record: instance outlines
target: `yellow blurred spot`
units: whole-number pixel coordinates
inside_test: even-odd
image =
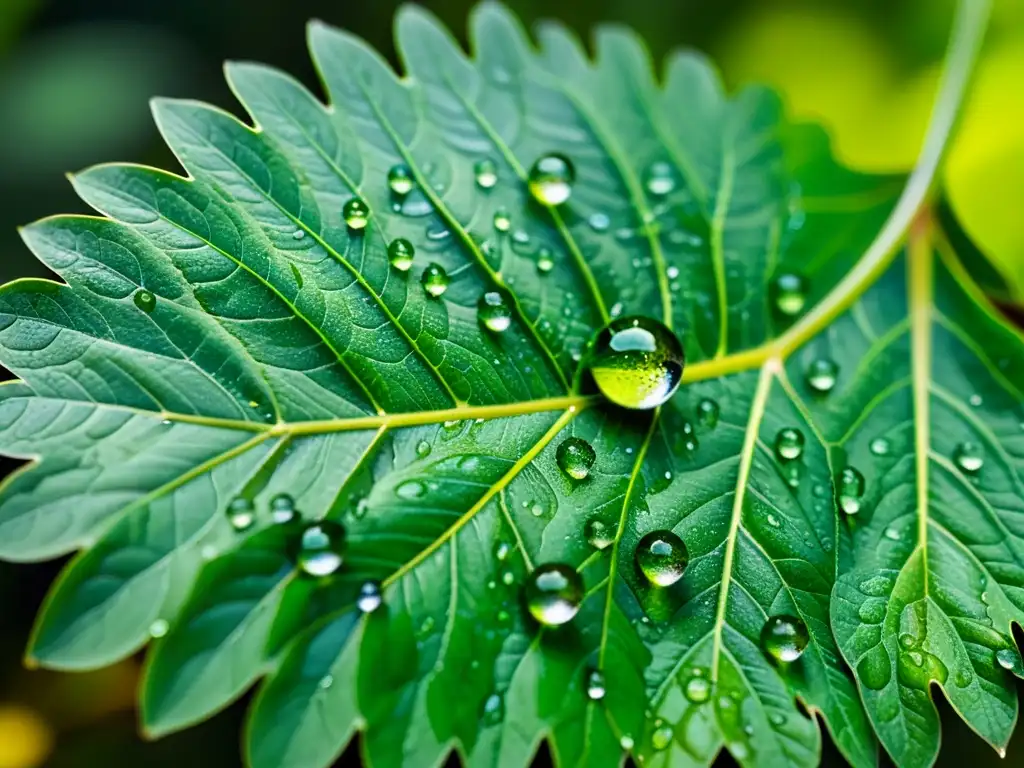
[[[0,768],[35,768],[42,765],[51,752],[54,742],[54,735],[50,727],[40,716],[30,709],[16,705],[0,705]]]
[[[1024,46],[1024,39],[1007,41],[984,57],[980,64],[958,135],[949,155],[944,178],[950,202],[968,234],[993,261],[1015,288],[1017,297],[1024,300],[1024,129]]]

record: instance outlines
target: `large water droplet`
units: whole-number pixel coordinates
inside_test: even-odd
[[[276,524],[288,524],[294,522],[298,517],[294,500],[289,494],[281,493],[272,498],[270,504],[271,519]]]
[[[809,643],[809,634],[806,624],[799,618],[789,615],[777,615],[769,618],[762,629],[760,639],[762,651],[770,658],[779,663],[790,663],[796,661],[803,653]]]
[[[391,266],[400,271],[405,272],[409,270],[412,266],[415,253],[415,249],[412,243],[408,240],[404,238],[395,238],[388,246],[388,256]]]
[[[595,668],[588,671],[586,681],[586,692],[589,699],[596,701],[603,699],[606,694],[606,684],[604,674],[598,669]]]
[[[371,613],[377,610],[381,605],[383,601],[383,597],[380,582],[371,580],[362,584],[356,601],[358,609],[363,613]]]
[[[474,175],[476,184],[479,188],[487,190],[492,189],[498,182],[497,167],[494,161],[490,159],[483,159],[478,161],[474,165]]]
[[[587,441],[577,437],[569,437],[561,442],[556,452],[556,461],[560,469],[568,476],[579,481],[586,479],[596,460],[596,453],[591,445]]]
[[[136,306],[141,310],[147,313],[151,313],[155,309],[156,303],[156,296],[151,292],[145,289],[138,289],[133,296],[133,300]]]
[[[166,636],[169,630],[169,623],[163,619],[157,619],[150,624],[149,633],[152,638],[157,639]]]
[[[656,726],[651,737],[651,742],[652,748],[656,751],[662,751],[668,748],[671,744],[673,737],[673,732],[670,726],[657,721]]]
[[[677,337],[662,323],[646,317],[625,317],[614,320],[598,333],[591,343],[589,369],[602,393],[615,404],[632,409],[651,409],[666,402],[677,389],[681,381],[685,361],[683,349]]]
[[[834,388],[838,375],[838,366],[833,360],[826,358],[820,358],[811,362],[805,373],[807,385],[814,391],[820,394],[827,394]]]
[[[779,313],[787,317],[793,317],[799,314],[805,306],[808,290],[807,282],[802,276],[794,273],[784,273],[776,277],[772,284],[772,296],[775,307]]]
[[[387,178],[389,187],[392,192],[399,197],[403,197],[411,191],[415,183],[413,175],[410,169],[405,164],[396,164],[389,169]]]
[[[255,508],[252,500],[248,498],[239,496],[233,499],[229,504],[227,510],[227,514],[228,520],[234,530],[239,531],[244,531],[251,527],[255,520]]]
[[[563,155],[556,153],[550,153],[537,159],[530,170],[528,178],[528,186],[533,197],[542,204],[554,206],[562,204],[569,199],[575,179],[575,170],[570,160]]]
[[[508,329],[511,324],[512,312],[510,304],[511,300],[505,292],[499,289],[485,292],[478,301],[478,317],[481,323],[489,330],[496,333],[501,333]]]
[[[998,665],[1002,668],[1018,676],[1024,676],[1024,668],[1020,655],[1016,649],[1003,648],[996,651],[995,657]]]
[[[298,568],[310,576],[319,577],[329,576],[337,571],[342,565],[345,539],[345,529],[339,524],[332,521],[320,521],[311,524],[304,528],[299,539],[296,560]]]
[[[616,535],[616,526],[605,522],[597,518],[592,518],[585,523],[584,528],[584,535],[589,544],[596,549],[603,550],[610,546],[614,543]]]
[[[442,296],[448,288],[449,278],[447,273],[442,266],[435,263],[429,263],[421,275],[421,283],[428,294],[435,298]]]
[[[840,508],[848,515],[855,515],[860,511],[865,487],[865,480],[863,476],[856,468],[847,466],[841,471],[838,483],[837,495]]]
[[[684,689],[684,693],[686,697],[690,702],[700,704],[709,700],[711,694],[712,688],[710,681],[702,676],[693,676],[688,680]]]
[[[369,209],[365,202],[359,198],[351,198],[343,205],[342,215],[347,227],[351,230],[358,231],[363,229],[367,226],[369,218]]]
[[[880,690],[888,685],[892,676],[892,662],[883,645],[879,644],[870,649],[857,664],[857,677],[868,688],[874,690]]]
[[[780,430],[776,436],[774,446],[777,459],[781,461],[789,461],[799,459],[803,452],[805,444],[805,438],[802,432],[795,428],[788,427]]]
[[[676,181],[673,168],[668,162],[656,161],[649,165],[644,174],[644,183],[647,190],[652,196],[661,197],[669,194],[675,189]]]
[[[980,471],[984,463],[984,454],[981,446],[975,442],[965,441],[958,444],[954,451],[953,457],[954,461],[961,471],[970,474],[974,474]]]
[[[720,411],[718,404],[715,400],[708,398],[702,398],[697,405],[697,421],[699,425],[706,429],[713,429],[718,424]]]
[[[631,736],[627,734],[623,734],[620,738],[620,745],[622,749],[626,751],[630,751],[634,748],[635,744],[634,740]]]
[[[688,552],[684,542],[679,536],[669,530],[658,530],[647,533],[639,540],[635,554],[637,565],[648,581],[657,586],[664,587],[670,586],[681,579],[688,563]]]
[[[576,615],[582,603],[584,591],[581,577],[574,569],[566,565],[557,563],[547,563],[539,566],[529,574],[524,587],[524,596],[527,608],[533,617],[540,623],[546,626],[557,626],[567,623]]]

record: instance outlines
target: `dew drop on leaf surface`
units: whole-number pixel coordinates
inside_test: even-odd
[[[556,206],[566,202],[570,197],[575,179],[575,170],[571,161],[563,155],[556,153],[540,156],[534,163],[529,172],[528,179],[528,184],[530,192],[537,201],[545,205]]]
[[[807,384],[814,392],[823,395],[829,393],[834,388],[838,375],[838,366],[833,360],[826,358],[820,358],[811,362],[806,371],[805,376]]]
[[[798,429],[790,427],[780,429],[776,436],[774,446],[777,459],[781,461],[789,461],[799,459],[803,453],[805,442],[804,434]]]
[[[570,566],[558,563],[541,564],[529,574],[524,586],[524,598],[526,606],[532,616],[541,624],[547,626],[558,626],[569,622],[577,613],[582,603],[584,593],[582,580],[579,574]]]
[[[294,500],[289,494],[282,493],[273,497],[270,503],[271,519],[275,524],[287,524],[295,521],[298,517]]]
[[[408,240],[404,238],[395,238],[388,246],[388,256],[391,266],[400,271],[407,272],[412,266],[415,254],[415,249],[412,243]]]
[[[507,233],[511,228],[511,218],[506,209],[499,209],[494,213],[493,220],[493,226],[498,232]]]
[[[344,205],[342,211],[342,216],[347,226],[350,230],[358,231],[363,229],[367,226],[369,219],[369,209],[365,202],[359,198],[350,198]]]
[[[644,184],[649,194],[656,197],[663,197],[674,191],[676,184],[674,172],[671,165],[663,161],[655,161],[649,165],[644,174]]]
[[[962,471],[969,474],[974,474],[980,471],[984,463],[984,455],[980,445],[971,441],[965,441],[958,444],[954,450],[953,458],[957,466]]]
[[[772,282],[771,290],[774,306],[778,313],[786,317],[793,317],[799,314],[804,308],[808,291],[808,287],[806,279],[800,275],[793,273],[784,273],[777,276]]]
[[[496,333],[501,333],[508,329],[511,324],[512,314],[509,298],[503,290],[492,290],[484,293],[477,302],[478,316],[481,323],[489,330]]]
[[[837,487],[837,495],[840,508],[848,515],[855,515],[861,510],[861,501],[865,488],[865,480],[863,476],[856,468],[847,466],[841,471]]]
[[[586,692],[587,696],[590,700],[597,701],[603,699],[606,694],[606,684],[604,674],[598,669],[592,668],[588,670],[586,678]]]
[[[585,523],[584,528],[584,536],[590,545],[596,549],[603,550],[612,545],[615,541],[616,527],[598,518],[592,518]]]
[[[809,634],[806,624],[799,618],[784,614],[769,617],[762,629],[760,640],[762,651],[771,659],[778,663],[791,663],[800,658],[809,643]]]
[[[550,272],[554,266],[554,261],[552,251],[545,247],[541,247],[538,251],[536,261],[536,266],[539,273],[546,274]]]
[[[699,704],[708,701],[710,697],[712,688],[710,681],[702,675],[694,674],[687,682],[684,689],[684,693],[686,697],[690,702]]]
[[[377,610],[383,602],[383,597],[380,582],[371,580],[362,584],[358,594],[356,603],[359,610],[363,613],[371,613]]]
[[[255,520],[255,510],[254,505],[251,499],[244,497],[236,497],[228,504],[227,513],[228,520],[234,530],[241,532],[246,530],[252,526]]]
[[[569,437],[561,442],[556,451],[556,461],[561,471],[574,480],[581,481],[587,478],[596,461],[596,453],[591,445],[584,439],[577,437]]]
[[[613,321],[597,333],[591,345],[588,367],[601,393],[615,404],[631,409],[651,409],[666,402],[674,393],[681,382],[684,365],[684,351],[678,339],[663,323],[645,317],[623,317]]]
[[[414,185],[414,178],[410,169],[405,164],[396,164],[389,169],[387,177],[388,185],[392,193],[401,197],[407,195],[412,189]]]
[[[156,298],[153,293],[145,289],[138,289],[133,296],[134,303],[139,309],[147,313],[151,313],[155,309],[156,303]]]
[[[637,545],[635,556],[636,562],[641,572],[651,584],[661,587],[671,586],[682,578],[689,560],[686,545],[678,535],[668,530],[656,530],[648,533],[641,538]]]
[[[704,398],[699,401],[697,408],[697,420],[698,424],[706,429],[712,429],[718,424],[720,411],[718,403],[714,400],[709,398]]]
[[[332,521],[319,521],[304,528],[299,538],[296,556],[296,563],[300,570],[311,576],[318,577],[328,576],[336,572],[342,565],[345,539],[345,529],[339,524]]]
[[[449,280],[447,272],[439,265],[435,263],[429,263],[421,275],[421,283],[428,294],[432,297],[437,298],[443,295],[448,288]]]

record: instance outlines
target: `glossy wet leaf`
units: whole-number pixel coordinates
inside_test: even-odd
[[[835,164],[820,130],[786,123],[777,96],[758,87],[727,96],[708,63],[692,53],[674,53],[657,83],[643,45],[621,28],[601,29],[592,61],[565,28],[543,25],[533,44],[506,10],[485,4],[470,19],[471,58],[421,9],[402,10],[396,27],[405,80],[355,37],[314,22],[310,48],[331,107],[286,74],[255,64],[229,64],[226,73],[256,129],[200,102],[157,100],[158,127],[190,176],[130,165],[96,166],[73,177],[78,194],[107,218],[61,216],[25,228],[25,243],[67,283],[21,280],[0,292],[0,360],[20,378],[0,388],[0,450],[35,461],[6,481],[0,494],[0,556],[14,560],[48,559],[79,550],[43,607],[28,656],[45,667],[86,670],[130,655],[154,638],[142,692],[143,727],[157,736],[206,718],[264,679],[252,706],[244,744],[251,766],[327,767],[359,729],[368,760],[382,766],[438,764],[454,747],[472,765],[526,765],[544,738],[566,764],[615,766],[627,752],[656,765],[707,765],[724,745],[741,764],[811,766],[819,760],[822,734],[795,699],[822,717],[843,755],[856,767],[875,765],[878,744],[828,625],[836,573],[851,568],[849,535],[836,516],[831,471],[854,459],[867,480],[864,516],[879,478],[865,458],[839,450],[876,378],[901,370],[896,364],[864,369],[869,351],[897,353],[908,328],[903,259],[885,271],[888,252],[924,191],[919,181],[894,215],[903,179],[855,174]],[[587,342],[615,317],[645,316],[672,328],[686,352],[682,387],[659,408],[629,412],[606,403],[588,370]],[[573,618],[539,627],[523,586],[556,564],[570,590]],[[800,659],[780,665],[759,647],[765,620],[782,614],[803,621],[809,638]],[[646,578],[634,553],[652,531],[668,531],[686,547],[670,578]],[[801,300],[778,312],[775,277],[799,273]],[[786,428],[806,436],[799,454],[777,461],[774,440]],[[890,425],[888,461],[905,455],[898,416]],[[820,360],[832,361],[830,386],[817,386],[806,371]],[[557,452],[568,441],[591,448],[569,462]],[[983,313],[970,288],[952,304]],[[947,104],[934,132],[940,147],[951,115]],[[937,267],[933,295],[955,289]],[[956,77],[943,99],[957,101]],[[989,318],[992,334],[1012,333]]]

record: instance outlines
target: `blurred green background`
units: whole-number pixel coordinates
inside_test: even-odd
[[[150,120],[147,101],[153,95],[196,97],[237,110],[220,74],[222,59],[255,59],[286,69],[316,87],[304,40],[304,23],[313,16],[356,32],[394,60],[390,21],[398,2],[389,0],[0,0],[0,280],[46,273],[17,238],[16,226],[52,213],[84,211],[63,175],[93,163],[118,160],[177,167]],[[594,24],[620,21],[640,31],[658,61],[675,46],[697,47],[715,58],[729,87],[757,80],[777,86],[795,118],[819,120],[830,129],[839,158],[860,169],[887,171],[910,168],[926,124],[954,6],[949,0],[506,0],[527,21],[556,17],[586,36]],[[202,726],[156,743],[144,743],[136,736],[134,705],[139,659],[87,676],[23,670],[20,662],[32,619],[61,563],[16,566],[0,563],[0,768],[188,765],[192,768],[240,766],[238,736],[245,702]],[[993,20],[961,129],[944,170],[945,191],[966,229],[1015,288],[1017,301],[1024,299],[1024,0],[996,0]],[[946,725],[941,766],[954,766],[971,759],[975,765],[1024,765],[1024,737],[1016,738],[1003,762],[941,704]],[[426,4],[462,37],[471,0],[440,0]],[[842,764],[828,747],[825,764]],[[351,748],[338,764],[357,759]]]

